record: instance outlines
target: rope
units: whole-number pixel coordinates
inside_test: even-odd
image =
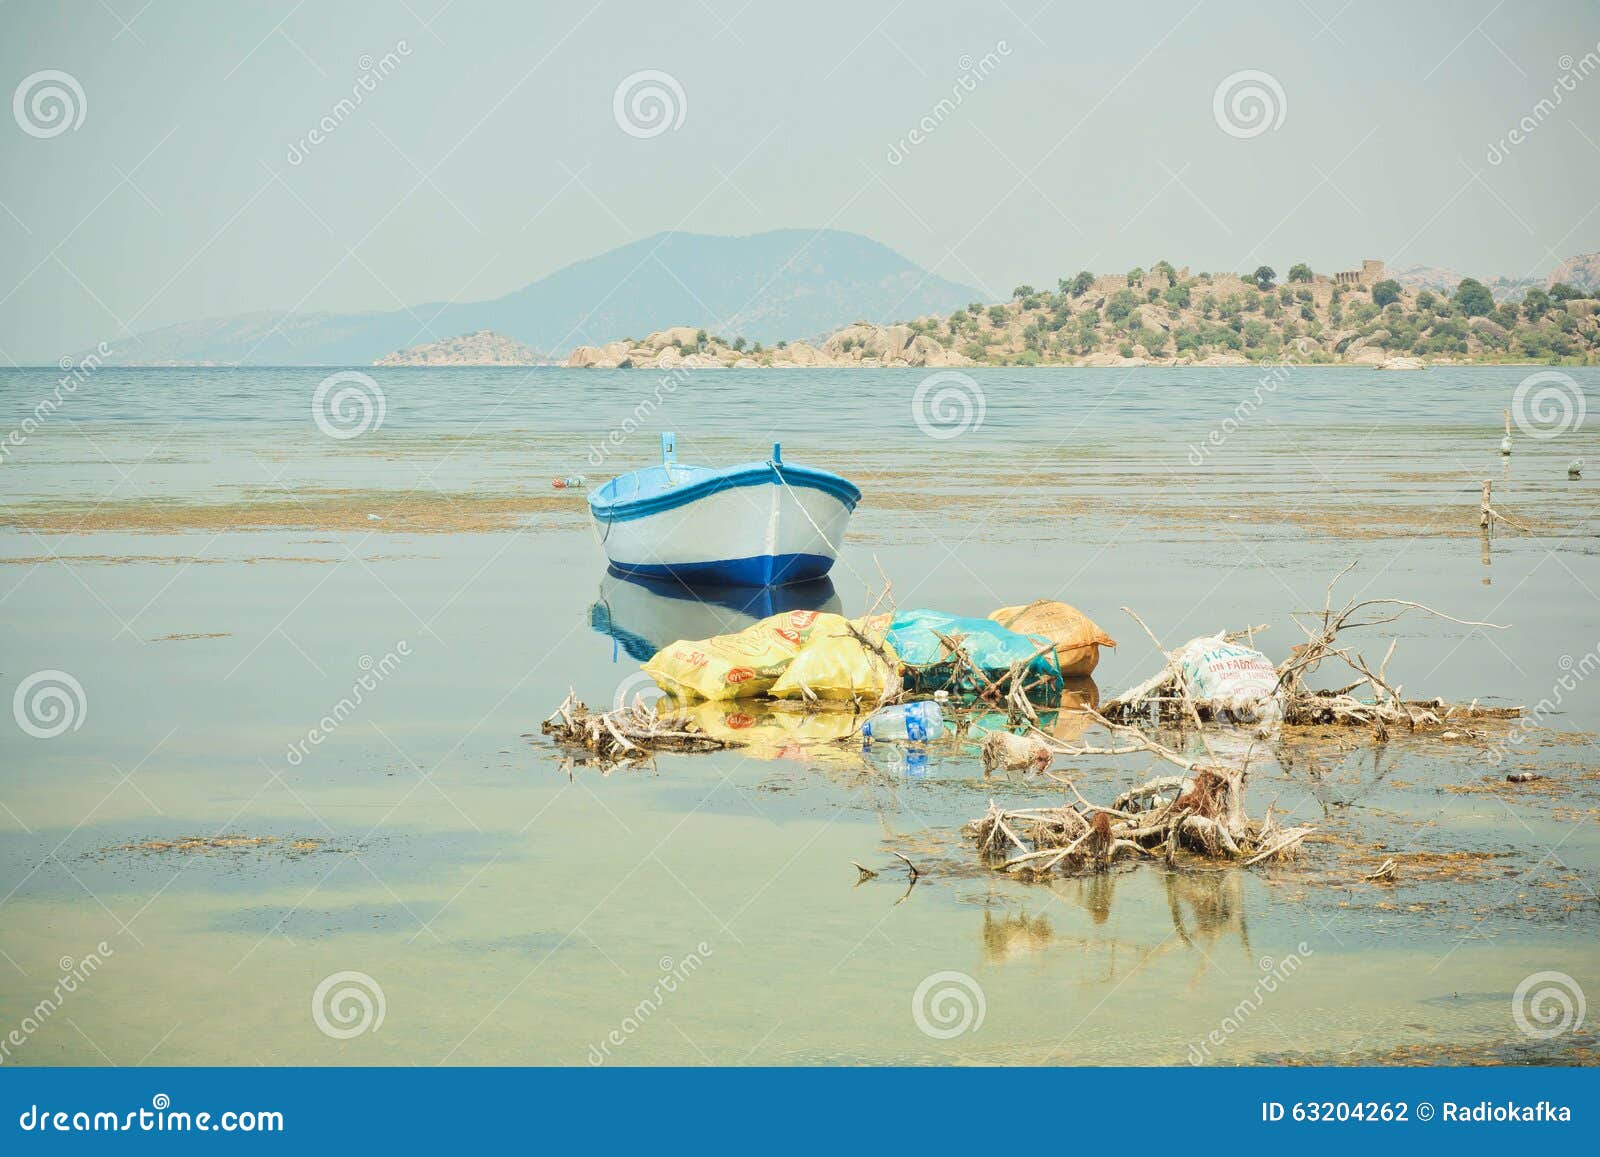
[[[782,485],[787,490],[818,536],[832,551],[836,559],[839,553],[839,547],[830,540],[825,533],[812,517],[793,489],[789,485],[784,477],[780,466],[774,462],[768,462]]]

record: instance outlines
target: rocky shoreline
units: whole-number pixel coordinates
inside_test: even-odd
[[[1074,367],[1245,366],[1266,363],[1365,365],[1387,370],[1421,369],[1428,365],[1600,363],[1600,303],[1593,289],[1530,289],[1520,302],[1496,301],[1485,286],[1466,278],[1452,295],[1408,287],[1386,277],[1382,262],[1368,261],[1358,270],[1319,276],[1300,264],[1282,285],[1266,266],[1251,275],[1190,273],[1164,262],[1123,275],[1062,278],[1055,292],[1019,285],[1008,303],[971,304],[952,313],[888,325],[858,321],[817,342],[792,341],[765,348],[686,326],[573,350],[564,364],[574,368],[712,369],[721,368],[1052,366]]]

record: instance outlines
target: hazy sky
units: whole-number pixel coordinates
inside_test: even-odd
[[[170,323],[261,309],[352,310],[498,296],[572,261],[665,229],[744,234],[778,227],[829,226],[869,234],[944,275],[1001,296],[1019,281],[1047,284],[1082,267],[1118,271],[1164,258],[1197,268],[1350,268],[1366,257],[1512,275],[1543,273],[1561,257],[1600,248],[1600,70],[1572,79],[1600,57],[1600,7],[1593,3],[1223,2],[1043,4],[1036,0],[900,4],[707,0],[673,3],[203,3],[172,0],[0,0],[0,90],[23,97],[0,122],[0,362],[52,362],[62,353]],[[619,82],[645,69],[669,73],[682,121],[653,136],[624,132],[613,105]],[[1214,102],[1224,79],[1249,70],[1270,108],[1263,123]],[[64,131],[26,98],[53,83],[83,115]],[[47,69],[67,73],[84,98],[50,77],[27,79]],[[1533,127],[1519,144],[1506,139],[1525,117]],[[334,126],[319,143],[306,143],[324,117]]]

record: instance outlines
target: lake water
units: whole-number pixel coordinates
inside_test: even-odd
[[[1587,1059],[1593,1024],[1547,1039],[1522,1030],[1512,996],[1536,972],[1600,997],[1595,683],[1576,677],[1600,662],[1600,416],[1498,454],[1503,414],[1533,369],[1504,367],[1397,373],[1317,366],[1267,380],[1260,369],[984,370],[919,391],[923,371],[705,372],[683,381],[643,371],[368,370],[383,395],[383,423],[350,439],[327,436],[312,413],[323,370],[95,370],[37,426],[23,422],[63,376],[53,370],[0,371],[0,436],[16,428],[1,473],[0,670],[8,696],[40,671],[69,674],[66,730],[19,707],[0,730],[0,1033],[5,1064],[328,1064],[1251,1063],[1291,1059]],[[989,802],[1060,804],[1062,788],[1021,778],[984,781],[973,749],[937,749],[927,762],[802,743],[772,719],[764,747],[660,759],[642,771],[565,765],[537,726],[571,688],[594,705],[638,684],[635,650],[746,621],[734,606],[695,604],[608,577],[579,492],[563,497],[548,480],[579,471],[596,481],[656,461],[658,430],[677,431],[679,460],[717,464],[783,454],[855,478],[865,493],[829,590],[804,595],[857,614],[888,576],[897,605],[975,614],[1040,597],[1072,601],[1119,639],[1094,676],[1109,696],[1161,662],[1125,605],[1170,645],[1219,629],[1271,623],[1258,642],[1276,662],[1300,636],[1289,614],[1321,606],[1329,579],[1353,562],[1337,596],[1411,598],[1503,632],[1415,616],[1370,632],[1362,650],[1374,662],[1399,638],[1389,675],[1413,694],[1531,705],[1567,681],[1558,712],[1496,765],[1470,735],[1284,752],[1252,769],[1248,808],[1320,826],[1295,867],[1170,873],[1153,866],[1032,885],[982,869],[958,829]],[[365,527],[145,530],[150,515],[323,495],[369,507]],[[393,513],[401,499],[439,510],[484,495],[526,499],[527,510],[498,528],[424,534]],[[1146,757],[1057,759],[1097,801],[1159,770]],[[1459,880],[1413,871],[1390,888],[1360,881],[1388,855],[1464,853]],[[1484,478],[1503,512],[1534,528],[1479,541],[1476,511]],[[1600,370],[1570,369],[1547,381],[1570,405],[1600,406]],[[184,836],[273,837],[270,843],[191,852],[126,847]],[[1506,790],[1511,767],[1539,770],[1540,785]],[[927,870],[908,893],[893,850]],[[367,678],[353,711],[325,720]],[[884,871],[858,887],[852,860]]]

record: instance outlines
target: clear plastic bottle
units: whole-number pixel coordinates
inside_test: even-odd
[[[942,713],[938,704],[931,701],[921,701],[885,707],[875,712],[862,724],[861,735],[865,741],[897,740],[925,742],[938,736],[943,726]]]
[[[587,484],[585,475],[575,474],[553,479],[552,484],[554,489],[584,488]]]

